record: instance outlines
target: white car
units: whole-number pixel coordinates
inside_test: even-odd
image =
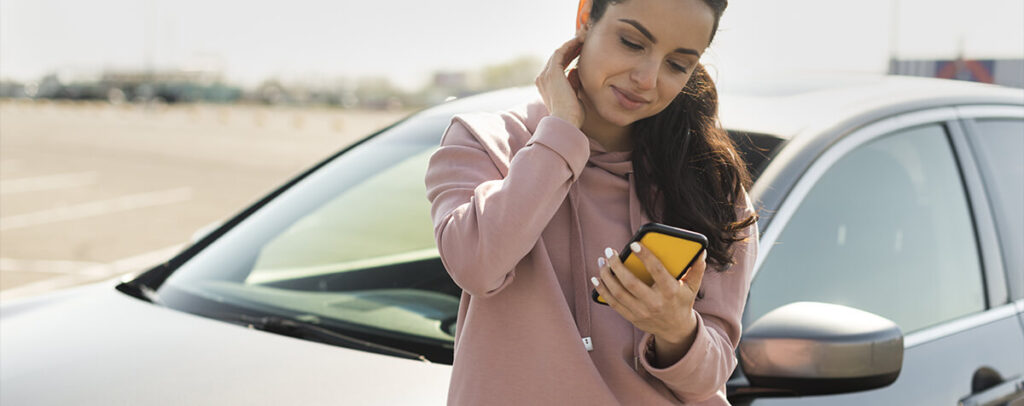
[[[1024,401],[1024,185],[1024,90],[949,81],[883,76],[806,77],[790,80],[772,79],[722,90],[721,116],[757,179],[750,193],[760,207],[761,252],[744,319],[745,333],[738,352],[741,363],[728,386],[733,404],[961,404],[974,405]],[[166,262],[138,274],[7,304],[0,308],[0,401],[3,405],[220,404],[381,405],[445,403],[460,290],[444,270],[435,247],[423,179],[427,163],[453,113],[499,109],[536,98],[536,90],[523,87],[467,98],[420,112],[336,154],[206,233]]]

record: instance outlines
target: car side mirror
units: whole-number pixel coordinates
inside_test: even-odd
[[[904,349],[902,332],[894,322],[875,314],[840,305],[811,302],[797,302],[780,307],[768,313],[750,325],[739,344],[739,358],[744,374],[752,386],[743,391],[754,396],[759,392],[776,396],[802,396],[852,392],[888,386],[896,380],[901,370]]]

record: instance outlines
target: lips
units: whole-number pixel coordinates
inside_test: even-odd
[[[649,101],[634,94],[630,92],[621,89],[614,86],[611,86],[616,90],[622,94],[628,99],[635,102],[640,103],[649,103]]]
[[[630,110],[635,110],[650,102],[632,93],[613,86],[611,88],[617,99],[621,107]]]

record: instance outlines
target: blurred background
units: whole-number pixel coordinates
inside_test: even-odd
[[[573,34],[576,0],[520,0],[507,3],[458,0],[368,2],[295,0],[291,2],[166,0],[0,0],[0,300],[8,300],[141,270],[169,258],[200,229],[226,219],[308,167],[358,139],[421,108],[492,89],[531,84],[550,53]],[[722,20],[719,33],[703,59],[720,85],[772,72],[837,71],[925,76],[993,83],[1024,89],[1024,2],[1017,0],[865,0],[854,2],[800,0],[732,1]]]

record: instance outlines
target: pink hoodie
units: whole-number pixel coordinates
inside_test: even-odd
[[[598,274],[597,260],[607,246],[620,250],[642,224],[649,222],[635,193],[629,152],[608,152],[569,123],[550,114],[540,100],[501,114],[480,113],[456,116],[442,139],[441,146],[431,158],[425,180],[441,259],[456,283],[463,289],[457,321],[454,361],[448,403],[454,405],[610,405],[727,404],[724,385],[736,365],[735,350],[741,335],[740,323],[756,255],[757,235],[756,224],[744,231],[747,241],[734,244],[735,264],[727,272],[706,271],[702,286],[705,296],[694,305],[699,317],[696,341],[680,361],[663,369],[652,366],[648,357],[653,358],[652,335],[638,329],[611,308],[592,302],[590,277]],[[736,208],[743,217],[754,212],[748,198]],[[583,337],[592,337],[593,351],[584,348]]]

